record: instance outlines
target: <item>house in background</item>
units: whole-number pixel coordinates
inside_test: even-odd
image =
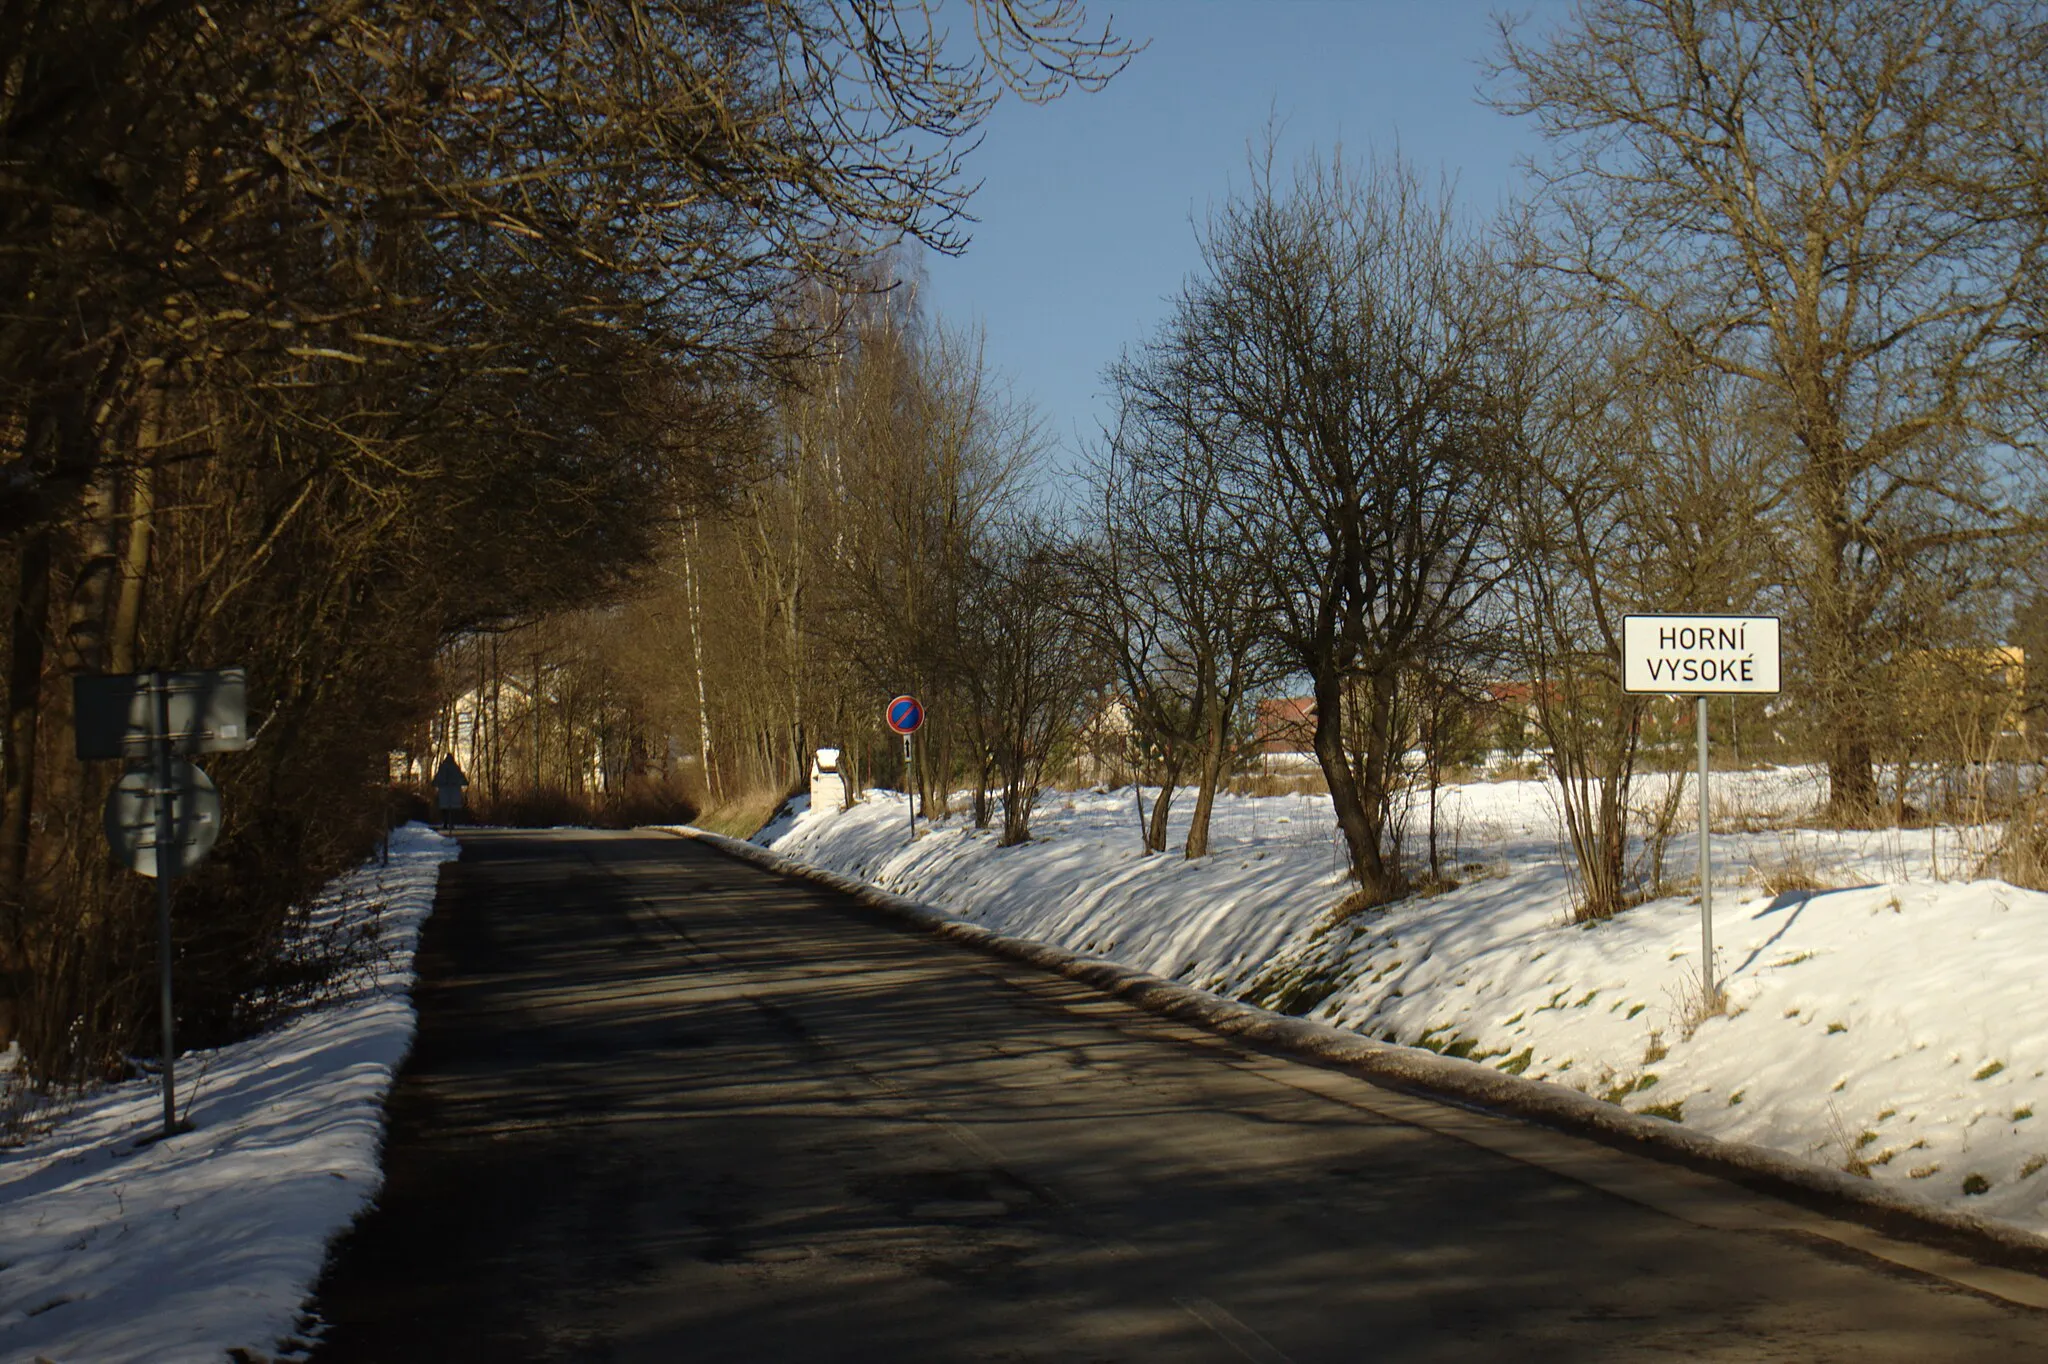
[[[1254,755],[1260,770],[1269,773],[1294,773],[1316,771],[1320,767],[1312,746],[1317,710],[1312,696],[1261,699],[1256,705]],[[1491,753],[1490,766],[1524,760],[1534,743],[1537,690],[1533,682],[1510,680],[1487,683],[1469,701],[1480,730],[1480,744]],[[1411,750],[1404,758],[1412,766],[1419,767],[1424,759],[1420,750]]]
[[[1112,691],[1090,696],[1074,733],[1070,778],[1075,784],[1115,787],[1131,782],[1135,774],[1137,733],[1135,719],[1127,700]]]
[[[1315,704],[1313,696],[1260,699],[1255,706],[1253,755],[1259,769],[1267,773],[1295,773],[1319,770],[1319,763],[1313,751]]]

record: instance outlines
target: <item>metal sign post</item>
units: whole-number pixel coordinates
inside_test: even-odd
[[[163,1133],[167,1138],[176,1131],[174,1056],[173,973],[171,922],[171,884],[174,874],[172,801],[173,797],[169,702],[169,691],[161,674],[151,674],[150,681],[155,697],[154,753],[156,778],[154,794],[155,814],[156,888],[160,966],[160,999],[163,1089]]]
[[[1623,622],[1623,687],[1628,692],[1695,696],[1698,760],[1699,871],[1702,949],[1701,980],[1703,1009],[1711,1010],[1719,999],[1714,960],[1710,839],[1710,772],[1708,696],[1719,694],[1777,694],[1780,690],[1779,620],[1775,617],[1660,615],[1630,615]]]
[[[109,793],[103,820],[113,853],[131,870],[156,880],[162,1063],[163,1137],[176,1134],[173,945],[171,929],[172,878],[194,869],[210,850],[221,826],[218,794],[203,772],[176,755],[239,750],[248,746],[244,673],[234,669],[211,672],[85,675],[74,678],[75,747],[80,760],[127,759],[131,765]]]
[[[910,841],[914,842],[917,835],[912,736],[921,725],[924,717],[923,707],[916,697],[906,694],[893,698],[885,709],[885,721],[891,730],[903,737],[906,799],[909,810]]]
[[[1711,1009],[1717,998],[1714,965],[1711,877],[1708,709],[1708,698],[1702,694],[1696,700],[1698,763],[1698,807],[1700,908],[1702,943],[1702,1008]]]

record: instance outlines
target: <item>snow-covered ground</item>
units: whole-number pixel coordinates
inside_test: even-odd
[[[909,845],[902,796],[876,791],[847,813],[801,811],[757,836],[788,858],[872,881],[998,931],[1100,957],[1223,994],[1574,1087],[1707,1134],[1765,1146],[1836,1169],[1853,1169],[1970,1212],[2048,1233],[2048,894],[1976,877],[1993,832],[1977,828],[1850,832],[1783,827],[1819,795],[1812,774],[1785,770],[1715,777],[1715,954],[1730,1006],[1726,1016],[1697,1018],[1701,916],[1692,893],[1645,903],[1606,923],[1571,924],[1572,880],[1550,789],[1540,782],[1479,783],[1445,790],[1438,822],[1458,888],[1337,923],[1330,912],[1347,888],[1327,797],[1221,798],[1208,860],[1142,856],[1132,790],[1051,797],[1034,820],[1034,842],[1005,850],[955,817]],[[1696,882],[1696,841],[1689,793],[1666,862],[1671,881]],[[1766,891],[1791,880],[1821,889]]]
[[[160,1122],[160,1087],[149,1078],[99,1089],[72,1102],[23,1145],[0,1151],[0,1360],[65,1364],[198,1361],[299,1358],[298,1314],[319,1273],[329,1238],[346,1226],[379,1188],[383,1100],[414,1033],[412,956],[421,923],[431,909],[441,864],[457,855],[457,844],[416,823],[394,833],[388,867],[374,862],[335,882],[310,913],[313,933],[362,931],[365,950],[358,965],[328,1000],[249,1042],[180,1057],[178,1102],[197,1127],[166,1142],[137,1146]]]

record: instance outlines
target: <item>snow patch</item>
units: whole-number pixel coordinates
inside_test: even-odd
[[[805,812],[762,840],[781,855],[920,899],[978,925],[1380,1038],[1563,1084],[1706,1136],[1765,1147],[2033,1232],[2048,1232],[2048,1019],[2039,1008],[2048,961],[2048,895],[1968,875],[1995,830],[1841,831],[1783,828],[1786,814],[1814,803],[1813,774],[1782,770],[1716,776],[1716,804],[1740,830],[1714,836],[1716,965],[1730,1004],[1726,1015],[1698,1018],[1699,910],[1690,894],[1652,901],[1604,923],[1570,923],[1572,883],[1551,788],[1544,782],[1487,782],[1445,789],[1439,815],[1458,888],[1337,923],[1329,911],[1345,895],[1344,859],[1325,797],[1218,798],[1209,859],[1143,855],[1130,790],[1073,794],[1047,803],[1028,845],[1006,849],[960,820],[939,823],[912,845],[889,792],[842,812]],[[1815,887],[1767,894],[1760,884],[1790,864],[1806,870]],[[1694,844],[1681,835],[1670,850],[1670,872],[1690,876]]]
[[[139,1079],[85,1093],[50,1129],[0,1157],[0,1361],[216,1363],[235,1348],[262,1357],[298,1358],[310,1339],[296,1319],[318,1276],[330,1238],[348,1226],[379,1189],[385,1096],[414,1036],[412,960],[421,924],[431,910],[441,864],[459,855],[458,845],[418,823],[393,832],[388,866],[373,862],[332,883],[312,912],[314,931],[363,926],[373,934],[365,962],[329,1000],[268,1033],[228,1047],[180,1055],[178,1101],[197,1129],[157,1144],[136,1145],[160,1123],[160,1088],[154,1079]]]

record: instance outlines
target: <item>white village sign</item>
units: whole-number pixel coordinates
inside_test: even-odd
[[[1714,975],[1709,827],[1709,758],[1707,697],[1722,694],[1777,694],[1780,690],[1779,620],[1775,617],[1708,615],[1631,615],[1623,618],[1623,680],[1625,692],[1696,695],[1699,778],[1699,874],[1702,935],[1702,1012],[1712,1013],[1718,998]]]
[[[1777,694],[1780,688],[1779,620],[1775,617],[1632,615],[1623,620],[1624,691],[1672,694]]]

